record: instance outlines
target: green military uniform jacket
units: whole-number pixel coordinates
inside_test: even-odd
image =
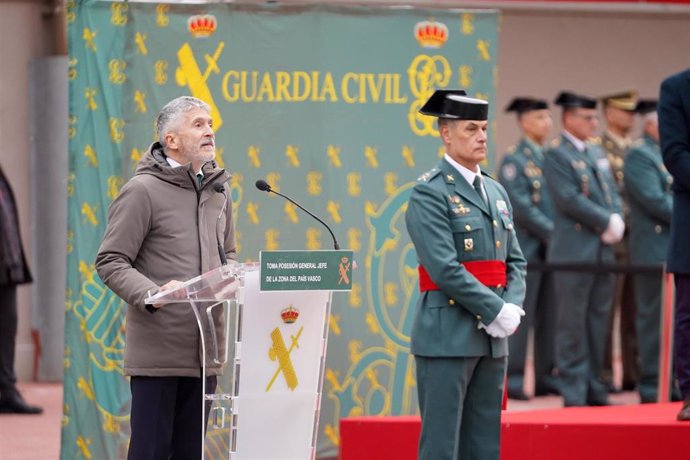
[[[601,143],[611,167],[611,174],[617,186],[619,193],[625,202],[624,165],[627,155],[627,147],[619,144],[608,131],[601,135]]]
[[[601,135],[601,145],[603,148],[610,166],[610,173],[620,197],[622,213],[626,227],[629,227],[629,201],[625,186],[624,174],[624,166],[628,152],[628,145],[629,141],[625,139],[625,145],[621,145],[608,130]],[[626,237],[614,246],[614,251],[617,257],[618,262],[627,262],[628,258],[626,254],[628,249],[627,244],[627,228],[626,229]]]
[[[649,136],[645,136],[633,145],[626,159],[624,170],[625,183],[630,203],[630,253],[632,262],[638,264],[651,264],[665,262],[668,246],[673,203],[671,188],[673,180],[664,165],[659,144]]]
[[[553,218],[553,208],[543,175],[543,164],[544,158],[540,147],[523,137],[516,146],[511,147],[503,159],[500,169],[499,180],[506,190],[513,208],[516,233],[525,258],[529,261],[539,260],[544,256],[539,254],[541,247],[547,242],[554,227]]]
[[[556,208],[554,231],[548,249],[547,259],[552,262],[613,262],[614,258],[612,248],[600,241],[600,235],[606,230],[611,214],[616,213],[622,214],[620,198],[612,179],[605,156],[598,145],[588,144],[585,152],[580,152],[567,137],[562,136],[553,142],[546,155],[545,162],[545,172],[550,193]]]
[[[629,221],[629,251],[632,264],[660,264],[666,260],[670,236],[670,227],[673,204],[673,198],[671,190],[672,178],[664,166],[659,144],[650,137],[645,136],[634,144],[628,153],[624,167],[624,178],[630,206]],[[636,322],[639,354],[640,376],[638,391],[643,402],[654,402],[657,398],[660,334],[661,290],[659,274],[638,274],[635,278],[635,298],[637,307]]]
[[[408,231],[415,246],[418,259],[439,289],[421,293],[411,335],[411,351],[414,355],[429,357],[467,357],[490,356],[495,358],[507,356],[508,346],[506,338],[494,338],[478,327],[479,323],[490,325],[506,302],[522,305],[525,293],[525,275],[526,263],[519,246],[513,226],[512,210],[507,193],[499,183],[485,175],[483,180],[488,200],[488,208],[476,191],[449,162],[442,160],[437,167],[421,176],[412,192],[405,218]],[[461,261],[495,260],[504,261],[507,266],[507,286],[487,288],[462,266]]]

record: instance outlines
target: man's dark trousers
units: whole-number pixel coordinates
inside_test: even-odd
[[[690,274],[676,273],[674,276],[676,288],[675,317],[675,328],[674,341],[676,370],[680,388],[682,394],[685,398],[690,397],[690,353],[687,351],[690,350]]]
[[[16,376],[14,371],[15,353],[15,344],[17,332],[17,318],[16,285],[14,284],[8,285],[0,286],[0,393],[3,391],[14,390],[16,382]]]
[[[201,459],[201,448],[202,444],[201,429],[202,379],[193,377],[155,377],[133,376],[130,382],[132,395],[131,432],[128,460],[186,460]],[[216,387],[217,377],[206,377],[206,393],[213,393]]]

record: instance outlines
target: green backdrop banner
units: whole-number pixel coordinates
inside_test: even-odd
[[[169,99],[189,93],[210,103],[217,133],[218,162],[233,174],[230,187],[236,211],[240,260],[258,260],[259,250],[332,249],[331,237],[323,227],[286,201],[254,189],[254,181],[263,179],[330,223],[342,247],[353,250],[357,268],[352,271],[352,292],[335,293],[319,437],[319,455],[333,455],[339,443],[338,421],[345,416],[412,414],[417,410],[413,361],[409,354],[409,335],[417,293],[416,258],[402,219],[411,187],[418,176],[434,166],[443,152],[432,119],[416,113],[435,88],[465,88],[471,96],[495,100],[498,15],[492,12],[390,8],[214,4],[166,4],[68,0],[70,104],[68,276],[66,307],[64,407],[61,459],[120,459],[126,451],[129,433],[129,388],[121,367],[124,345],[124,304],[106,288],[95,273],[93,264],[105,227],[108,207],[155,135],[154,121],[158,111]]]

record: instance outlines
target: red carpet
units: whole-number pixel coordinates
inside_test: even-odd
[[[680,407],[680,403],[634,405],[593,408],[589,407],[513,412],[503,412],[501,460],[690,460],[690,422],[676,422],[675,417]],[[339,460],[415,460],[420,424],[418,417],[355,417],[342,419],[340,425],[341,447]]]

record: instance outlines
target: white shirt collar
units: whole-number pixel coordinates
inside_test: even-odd
[[[476,175],[481,177],[481,170],[478,164],[477,167],[477,171],[472,171],[465,167],[461,165],[453,159],[446,153],[444,158],[462,175],[469,184],[473,186]]]
[[[583,141],[577,138],[566,130],[565,131],[564,129],[563,134],[570,142],[572,142],[578,151],[582,152],[586,150],[586,143]]]
[[[174,159],[168,156],[166,156],[166,159],[168,163],[171,167],[175,168],[183,166],[183,165]],[[200,170],[196,172],[196,175],[200,174],[203,176],[204,176],[203,172],[204,171]]]

